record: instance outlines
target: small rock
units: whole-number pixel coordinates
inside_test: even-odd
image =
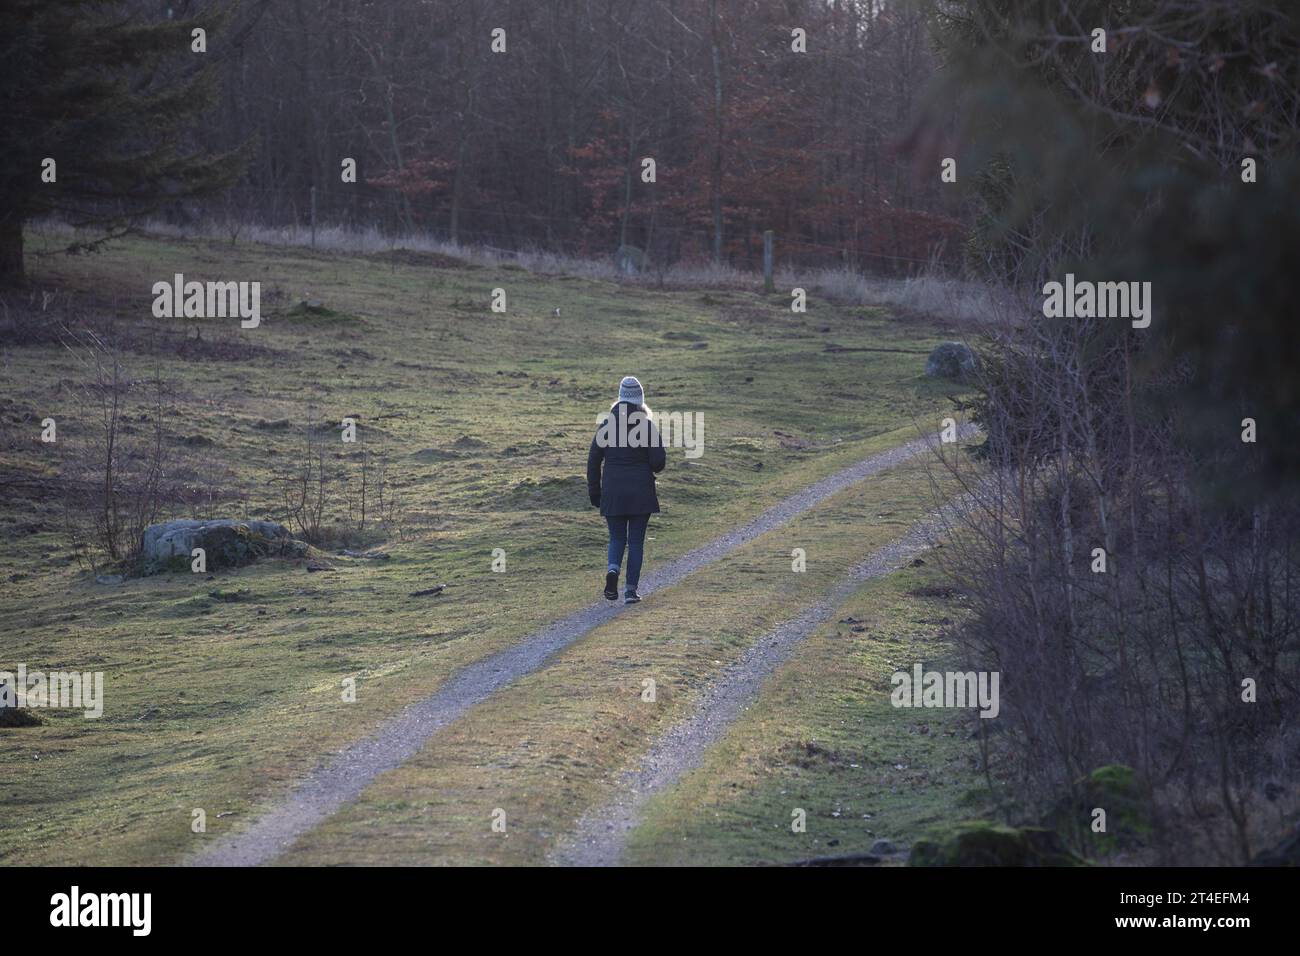
[[[976,358],[971,349],[962,343],[949,341],[942,343],[931,352],[926,361],[925,372],[927,376],[959,381],[969,381],[974,375],[976,368]]]
[[[899,852],[896,846],[888,840],[881,839],[875,841],[868,852],[873,855],[884,856],[892,855]]]
[[[1277,844],[1260,852],[1250,861],[1250,865],[1255,866],[1284,867],[1295,867],[1300,861],[1300,827],[1296,827]]]
[[[17,727],[38,726],[43,722],[35,712],[27,708],[16,706],[17,700],[13,692],[4,682],[0,682],[0,700],[6,700],[6,704],[0,704],[0,727]]]
[[[104,585],[121,585],[124,581],[124,576],[120,575],[113,575],[105,574],[96,576],[95,580],[97,584]]]
[[[618,271],[625,275],[638,275],[648,266],[648,258],[645,252],[639,248],[628,245],[621,245],[614,255],[614,262]]]

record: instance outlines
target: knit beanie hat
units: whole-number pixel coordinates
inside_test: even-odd
[[[618,401],[637,405],[644,404],[644,393],[641,383],[633,376],[624,377],[620,384]]]

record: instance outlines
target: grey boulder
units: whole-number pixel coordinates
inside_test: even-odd
[[[934,348],[927,359],[925,370],[927,376],[960,381],[969,381],[976,371],[976,359],[971,349],[962,343],[950,341],[942,343]]]
[[[633,246],[624,245],[619,247],[614,256],[615,265],[618,271],[625,275],[637,275],[645,271],[647,264],[647,257],[642,250]]]
[[[211,570],[244,565],[266,555],[301,556],[307,552],[307,543],[294,540],[285,526],[271,521],[224,519],[197,520],[185,519],[150,525],[142,534],[142,561],[145,573],[154,573],[172,568],[189,570],[193,549],[201,548],[205,551],[207,568]]]

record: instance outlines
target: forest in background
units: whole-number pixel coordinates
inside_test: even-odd
[[[913,120],[922,90],[935,69],[925,11],[918,6],[870,0],[554,0],[438,0],[405,4],[360,0],[297,0],[240,7],[211,55],[219,57],[221,107],[204,129],[205,145],[221,147],[254,138],[255,154],[242,181],[226,196],[223,214],[280,222],[306,222],[311,187],[315,186],[318,221],[428,232],[453,242],[513,248],[535,245],[575,255],[607,255],[628,244],[662,261],[705,257],[753,268],[760,260],[762,231],[775,230],[788,261],[902,268],[956,252],[958,225],[936,174],[919,176],[893,148]],[[343,157],[358,161],[358,185],[340,182]],[[643,159],[655,159],[655,183],[642,181]]]
[[[921,173],[899,149],[933,71],[932,14],[920,5],[869,0],[430,0],[395,2],[368,0],[143,0],[98,4],[96,17],[77,4],[19,2],[8,14],[13,30],[0,47],[13,80],[14,101],[0,109],[15,150],[0,187],[34,208],[0,218],[0,247],[13,248],[13,218],[68,217],[70,210],[137,216],[144,205],[175,227],[337,227],[424,236],[442,242],[606,259],[631,246],[638,267],[705,261],[749,270],[760,265],[764,230],[776,232],[782,263],[913,273],[935,260],[955,261],[960,252],[959,204],[933,168]],[[33,197],[28,173],[50,155],[64,163],[59,181]],[[108,114],[137,129],[98,149]],[[66,115],[60,128],[41,127],[41,115]],[[193,50],[193,29],[205,30],[203,53]],[[355,177],[345,182],[344,160],[355,161]]]

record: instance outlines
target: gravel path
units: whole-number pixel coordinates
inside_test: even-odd
[[[277,857],[308,831],[356,797],[379,775],[398,766],[416,754],[432,735],[507,684],[542,667],[548,658],[624,610],[624,604],[601,601],[528,636],[508,649],[463,668],[434,693],[408,707],[373,734],[340,751],[308,775],[288,795],[244,829],[188,859],[189,865],[230,866],[260,865]],[[921,438],[863,460],[793,494],[748,523],[646,575],[639,589],[644,596],[673,584],[852,485],[924,451],[932,439]]]
[[[863,582],[892,572],[929,545],[943,521],[937,514],[916,524],[901,538],[889,544],[855,567],[830,593],[795,618],[779,625],[751,645],[743,655],[708,685],[693,714],[666,731],[645,754],[638,769],[623,774],[611,801],[580,818],[574,833],[551,853],[551,862],[562,865],[583,866],[609,866],[619,864],[630,831],[636,826],[646,801],[700,765],[707,749],[722,737],[730,725],[754,699],[766,678],[791,655],[798,644],[819,626],[828,620]]]

